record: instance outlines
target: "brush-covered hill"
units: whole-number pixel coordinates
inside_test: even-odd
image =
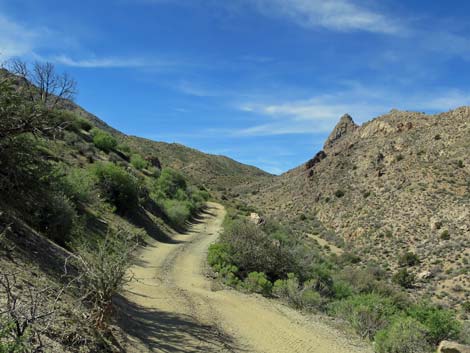
[[[183,171],[194,183],[202,185],[211,189],[216,192],[218,191],[223,192],[229,190],[233,187],[247,185],[261,179],[262,180],[271,176],[270,174],[255,167],[243,164],[225,156],[204,153],[195,149],[176,143],[155,142],[155,141],[133,136],[123,136],[121,139],[123,143],[128,145],[137,150],[144,155],[149,156],[157,156],[163,166],[167,166],[177,170]]]
[[[354,251],[364,262],[379,264],[390,277],[399,270],[400,263],[417,276],[412,289],[457,307],[470,297],[470,107],[463,107],[446,113],[431,115],[420,113],[394,110],[360,126],[356,125],[350,116],[344,115],[325,143],[324,148],[306,163],[265,184],[254,184],[244,198],[263,212],[288,222],[298,229],[310,233],[318,233]],[[416,253],[418,261],[406,259],[404,255],[408,252]]]

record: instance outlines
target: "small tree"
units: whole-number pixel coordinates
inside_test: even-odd
[[[35,62],[31,67],[25,62],[18,59],[13,59],[8,66],[9,70],[20,79],[22,85],[21,89],[30,100],[36,103],[40,103],[49,108],[53,108],[62,100],[72,100],[77,92],[76,81],[70,77],[67,73],[60,74],[56,72],[55,66],[51,63],[47,62],[43,63],[39,62]]]

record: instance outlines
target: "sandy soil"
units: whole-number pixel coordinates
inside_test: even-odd
[[[187,234],[176,234],[169,243],[156,242],[141,252],[138,263],[131,269],[136,278],[127,286],[125,296],[119,300],[124,314],[122,322],[129,336],[126,351],[131,352],[250,352],[283,353],[295,352],[336,353],[371,352],[370,348],[352,341],[335,330],[279,303],[256,295],[248,295],[232,290],[214,290],[214,282],[205,276],[207,269],[205,260],[208,246],[217,239],[225,212],[220,204],[210,203],[207,211]]]

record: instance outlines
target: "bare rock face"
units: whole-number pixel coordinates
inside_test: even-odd
[[[344,137],[358,128],[358,125],[356,125],[352,118],[348,113],[342,116],[325,143],[324,149],[332,148],[338,141],[344,138]]]
[[[470,346],[462,345],[454,342],[448,341],[442,341],[439,346],[438,351],[438,353],[470,353]]]

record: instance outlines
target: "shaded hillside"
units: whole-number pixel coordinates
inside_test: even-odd
[[[318,228],[318,223],[327,228],[329,236],[334,232],[339,243],[343,241],[365,261],[378,263],[390,276],[397,271],[400,256],[409,251],[417,253],[420,263],[409,268],[418,277],[414,283],[415,289],[458,307],[464,297],[469,299],[470,291],[470,107],[463,107],[450,112],[434,115],[411,112],[393,111],[360,126],[356,125],[350,116],[343,116],[325,144],[324,149],[305,164],[283,175],[269,184],[253,186],[254,191],[244,198],[266,213],[287,221],[309,233]]]

